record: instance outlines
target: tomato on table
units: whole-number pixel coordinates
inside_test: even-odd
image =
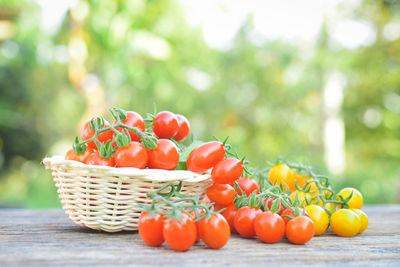
[[[141,115],[133,111],[127,111],[126,114],[126,119],[121,121],[121,123],[125,125],[130,127],[134,127],[138,128],[141,132],[145,132],[145,123]],[[131,141],[140,141],[140,137],[134,132],[130,130],[128,130],[129,134],[131,138]],[[118,127],[115,129],[121,132],[124,128],[120,127]],[[118,122],[116,121],[113,123],[115,124]]]
[[[226,158],[217,163],[212,170],[211,175],[212,178],[215,183],[222,184],[228,184],[232,183],[238,179],[242,175],[244,168],[242,163],[239,159],[235,158]]]
[[[309,205],[305,207],[306,212],[307,212],[314,223],[315,229],[315,235],[317,236],[322,234],[325,232],[329,225],[329,216],[325,210],[321,207],[317,205]]]
[[[133,167],[141,169],[143,169],[146,165],[148,161],[148,155],[146,150],[143,145],[138,142],[134,141],[135,142],[131,142],[128,146],[123,147],[119,147],[117,148],[114,156],[116,165],[116,167]]]
[[[177,114],[176,116],[178,121],[178,131],[174,138],[177,141],[182,141],[189,135],[190,129],[190,124],[186,117],[182,116],[184,115]]]
[[[163,230],[163,217],[161,214],[155,213],[151,219],[147,218],[150,216],[149,212],[142,212],[139,218],[138,227],[139,234],[142,239],[147,245],[152,246],[159,246],[163,244],[164,243]]]
[[[345,199],[351,195],[352,193],[352,195],[348,202],[346,203],[349,205],[349,209],[353,209],[351,208],[357,209],[361,209],[363,205],[363,199],[362,195],[357,189],[353,188],[345,188],[341,190],[340,190],[338,194],[339,195],[344,199]],[[340,196],[336,199],[340,200]]]
[[[211,201],[216,203],[217,204],[226,206],[232,203],[236,197],[236,193],[233,187],[227,184],[214,184],[207,189],[207,195]]]
[[[114,158],[113,157],[107,158],[102,158],[99,154],[97,150],[95,150],[89,154],[86,158],[84,163],[88,165],[97,165],[113,167],[115,166]]]
[[[235,204],[233,203],[224,208],[226,209],[224,210],[223,210],[221,214],[222,214],[227,221],[230,227],[231,232],[237,233],[235,232],[237,232],[234,226],[234,219],[237,212],[237,209]]]
[[[345,237],[350,237],[355,235],[359,233],[361,228],[361,221],[359,216],[355,212],[348,209],[339,209],[332,214],[330,220],[330,224],[331,228],[337,235]]]
[[[298,216],[289,221],[286,226],[286,235],[290,242],[294,244],[298,244],[301,245],[307,243],[314,235],[315,229],[313,221],[310,218],[306,216]]]
[[[237,182],[240,188],[236,188],[236,191],[239,196],[243,195],[242,194],[242,190],[248,197],[252,192],[256,191],[258,194],[260,191],[260,185],[253,179],[249,177],[245,177],[243,178],[238,180]]]
[[[200,237],[203,242],[209,247],[214,249],[218,249],[224,246],[228,241],[230,237],[230,228],[228,223],[224,217],[220,214],[213,214],[208,218],[203,218],[199,223],[199,227]]]
[[[181,213],[182,221],[176,220],[178,219],[173,219],[169,221],[165,221],[163,227],[163,236],[168,245],[176,251],[185,251],[189,249],[196,241],[197,235],[197,228],[195,223],[186,213]]]
[[[286,226],[281,216],[276,213],[267,211],[269,212],[263,212],[258,214],[255,219],[254,224],[255,233],[263,242],[268,243],[275,243],[281,240],[285,233]]]
[[[83,140],[87,140],[91,138],[95,135],[96,130],[91,130],[89,126],[90,120],[89,119],[83,126],[81,130],[81,135],[83,139]],[[108,140],[112,140],[114,134],[112,130],[108,130],[108,131],[103,132],[98,135],[97,138],[99,142],[105,144]],[[95,142],[91,141],[87,143],[87,147],[94,150],[94,149],[98,149]],[[109,127],[110,125],[108,121],[104,120],[104,125],[103,129]]]
[[[179,162],[179,152],[177,147],[171,140],[167,139],[159,139],[157,145],[156,149],[148,150],[148,167],[152,169],[160,169],[171,170],[175,169]]]
[[[246,237],[252,237],[256,235],[254,227],[254,222],[257,215],[262,212],[260,209],[248,206],[244,206],[237,210],[237,212],[234,219],[234,226],[237,232],[243,236]]]
[[[152,128],[157,137],[167,139],[175,137],[179,130],[179,123],[177,118],[176,115],[171,112],[167,111],[162,111],[157,114],[154,119]]]
[[[360,224],[361,224],[359,232],[360,233],[364,232],[368,227],[369,223],[369,220],[367,215],[366,214],[366,213],[359,209],[349,209],[354,212],[359,216],[360,220]]]
[[[186,163],[189,170],[193,172],[205,172],[213,167],[225,157],[225,150],[224,146],[221,142],[213,141],[202,144],[197,147],[190,153]]]

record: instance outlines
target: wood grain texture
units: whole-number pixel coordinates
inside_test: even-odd
[[[337,237],[330,231],[319,237],[315,237],[307,244],[303,246],[291,245],[286,239],[276,244],[271,245],[262,243],[256,239],[246,239],[233,235],[228,243],[223,249],[217,250],[207,249],[201,242],[192,247],[188,252],[180,253],[173,252],[166,244],[159,248],[146,247],[136,232],[106,233],[88,229],[76,225],[60,210],[31,211],[27,210],[0,210],[0,266],[13,265],[43,266],[100,264],[107,265],[125,264],[132,265],[166,265],[197,266],[212,265],[216,266],[227,265],[287,265],[291,264],[304,265],[331,265],[400,266],[400,204],[389,206],[367,206],[364,210],[369,215],[370,227],[362,234],[352,238]]]

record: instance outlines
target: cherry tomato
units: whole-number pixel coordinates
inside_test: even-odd
[[[166,138],[166,139],[175,137],[175,136],[178,132],[179,128],[179,124],[176,115],[168,111],[162,111],[157,114],[154,119],[153,124],[153,132],[160,138]]]
[[[95,135],[95,130],[91,130],[89,127],[89,124],[90,120],[83,125],[83,126],[81,130],[81,135],[84,140],[87,140],[91,138]],[[111,130],[109,130],[99,134],[97,137],[100,143],[105,143],[109,140],[112,140],[113,136],[113,131]],[[94,141],[90,141],[92,142],[87,143],[87,147],[93,149],[97,149],[97,147]],[[108,121],[104,120],[104,125],[103,129],[109,127],[110,125]]]
[[[219,211],[226,208],[226,205],[222,205],[220,204],[214,203],[213,208],[214,206],[214,211]]]
[[[224,246],[228,241],[230,237],[230,228],[228,223],[224,217],[220,214],[213,214],[208,218],[203,218],[199,223],[199,227],[200,237],[203,242],[209,247],[214,249],[218,249]]]
[[[315,228],[314,225],[313,221],[308,217],[304,216],[298,216],[289,221],[286,226],[286,235],[290,242],[295,244],[299,244],[299,245],[307,243],[314,235]]]
[[[351,198],[350,199],[347,203],[348,204],[350,209],[352,208],[357,209],[361,209],[363,205],[363,199],[362,195],[357,189],[351,188],[345,188],[341,190],[340,190],[338,194],[339,195],[343,197],[343,199],[345,199],[350,196],[351,193],[353,193]],[[340,196],[336,199],[340,200]]]
[[[221,205],[227,206],[233,202],[236,196],[236,193],[233,187],[227,184],[214,184],[207,189],[207,195],[211,201]]]
[[[139,234],[142,239],[147,245],[156,247],[161,245],[164,243],[163,232],[163,217],[161,214],[155,213],[153,217],[150,219],[148,219],[149,215],[149,212],[142,212],[139,218],[138,226]]]
[[[170,247],[177,251],[186,251],[195,243],[197,235],[197,230],[195,222],[186,214],[182,212],[182,222],[176,219],[169,221],[164,222],[163,229],[163,237]]]
[[[227,221],[230,227],[231,232],[236,233],[236,231],[234,225],[234,218],[237,212],[237,209],[235,204],[233,203],[229,205],[221,213]]]
[[[188,120],[182,115],[177,114],[176,116],[178,121],[179,129],[177,133],[174,138],[177,141],[182,141],[189,135],[190,129],[190,125]]]
[[[196,238],[196,242],[198,242],[200,240],[199,227],[199,223],[198,223],[196,214],[194,210],[190,211],[189,213],[196,226],[197,232]],[[202,211],[201,213],[203,213]]]
[[[131,142],[128,146],[122,147],[118,147],[115,153],[115,159],[116,167],[133,167],[141,169],[143,169],[146,165],[148,161],[148,157],[147,152],[143,145],[138,142]]]
[[[359,216],[361,225],[359,232],[360,233],[364,232],[368,227],[369,223],[368,216],[362,210],[358,209],[349,209],[354,212]]]
[[[241,190],[248,196],[253,192],[256,191],[258,194],[260,191],[260,185],[253,179],[249,177],[245,177],[241,179],[240,179],[237,181],[240,188],[237,188],[236,191],[239,196],[243,195],[242,194]]]
[[[232,183],[238,179],[242,174],[244,169],[242,162],[238,159],[234,158],[226,158],[217,163],[212,170],[211,175],[212,178],[215,183],[222,184],[228,184]]]
[[[329,216],[325,210],[321,207],[317,205],[309,205],[305,207],[305,209],[314,223],[315,229],[315,235],[317,236],[322,234],[325,232],[329,225]]]
[[[175,169],[179,162],[179,152],[176,146],[171,140],[167,139],[159,139],[157,145],[156,149],[148,150],[148,167],[152,169],[160,169],[171,170]]]
[[[98,165],[114,167],[115,165],[114,159],[113,157],[107,158],[103,158],[99,155],[98,151],[95,150],[87,156],[84,163],[90,165]]]
[[[235,216],[234,220],[234,224],[236,231],[240,234],[245,237],[252,237],[256,235],[254,227],[254,222],[257,215],[262,212],[261,210],[253,207],[247,206],[246,206],[239,208]]]
[[[268,198],[264,200],[264,204],[265,210],[271,210],[273,202],[277,199],[274,197],[270,197],[272,198]],[[282,200],[277,200],[278,202],[276,212],[279,213],[283,211],[285,209],[281,201]]]
[[[88,149],[85,152],[78,154],[72,149],[70,149],[66,152],[65,159],[66,160],[73,160],[78,161],[84,163],[85,161],[85,160],[90,153]]]
[[[333,213],[330,220],[330,224],[331,228],[337,235],[345,237],[350,237],[355,235],[358,234],[361,228],[361,223],[360,218],[355,212],[348,209],[339,209]]]
[[[139,129],[140,131],[145,132],[145,123],[141,115],[135,112],[131,111],[127,111],[126,114],[126,119],[121,121],[124,125],[131,127],[135,127]],[[128,130],[129,134],[131,138],[131,141],[140,141],[140,138],[135,132]],[[117,130],[121,132],[123,129],[124,128],[118,127]],[[114,124],[118,123],[115,120]]]
[[[288,208],[284,209],[284,210],[280,212],[280,217],[281,215],[286,224],[292,219],[287,218],[282,215],[287,215],[293,217],[295,217],[295,215],[291,209],[289,208]],[[298,208],[300,216],[301,215],[303,214],[303,210],[302,208]],[[306,210],[304,215],[308,217],[309,217],[309,215]]]
[[[275,243],[281,240],[285,233],[285,229],[286,227],[285,223],[282,218],[277,214],[273,212],[262,212],[257,215],[254,222],[254,227],[256,235],[265,243]]]
[[[289,167],[287,165],[283,164],[278,164],[270,169],[268,176],[269,182],[270,180],[271,184],[275,184],[279,186],[282,185],[284,189],[288,190],[293,191],[297,188],[295,188],[295,183],[294,178]]]
[[[208,142],[200,145],[193,150],[190,154],[187,160],[187,166],[190,171],[195,172],[204,172],[215,166],[219,162],[224,158],[225,154],[225,150],[224,146],[221,142],[215,141],[211,141],[213,142]]]

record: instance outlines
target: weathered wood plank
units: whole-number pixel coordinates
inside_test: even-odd
[[[9,265],[75,265],[102,264],[109,265],[120,264],[143,265],[147,264],[166,265],[241,265],[245,264],[268,265],[294,264],[305,265],[313,264],[326,265],[400,265],[400,205],[390,206],[369,206],[364,209],[370,217],[370,227],[362,234],[352,238],[337,237],[330,230],[322,236],[313,238],[306,246],[291,245],[287,240],[272,245],[264,244],[255,239],[245,239],[234,235],[223,249],[219,250],[206,249],[202,243],[196,244],[190,251],[183,253],[175,253],[165,245],[159,248],[151,248],[144,245],[137,233],[131,232],[115,233],[111,234],[83,228],[73,224],[61,210],[32,211],[26,210],[0,210],[0,266]]]

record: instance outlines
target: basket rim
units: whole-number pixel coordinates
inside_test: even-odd
[[[174,170],[152,169],[140,169],[132,167],[114,167],[84,164],[84,163],[72,160],[65,160],[63,156],[57,155],[49,157],[45,157],[42,162],[45,165],[46,169],[64,168],[74,170],[80,170],[88,172],[89,174],[92,172],[102,172],[105,174],[112,176],[120,176],[139,177],[145,180],[158,181],[156,182],[173,181],[200,182],[207,179],[211,177],[210,170],[202,173],[197,173],[187,170]]]

